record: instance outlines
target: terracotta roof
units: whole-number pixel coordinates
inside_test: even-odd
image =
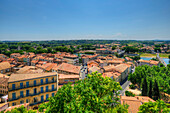
[[[67,79],[71,78],[74,79],[72,78],[79,79],[79,75],[69,75],[63,74],[59,74],[59,79]]]
[[[104,51],[107,49],[101,48],[99,49],[95,49],[97,50],[99,50],[102,51],[100,50]]]
[[[8,83],[13,82],[15,82],[25,80],[34,79],[43,77],[54,76],[58,74],[55,72],[49,72],[47,73],[43,73],[29,74],[11,74],[10,78],[9,79]]]
[[[90,71],[95,72],[99,70],[100,70],[100,68],[96,66],[92,66],[94,67],[90,67],[89,70]]]
[[[139,62],[143,62],[148,63],[151,61],[140,59]]]
[[[11,56],[16,55],[16,56],[20,56],[20,53],[12,53]]]
[[[116,66],[115,65],[115,70],[121,73],[125,71],[128,67],[128,66],[124,64],[120,64]]]
[[[67,71],[68,72],[75,73],[79,74],[80,70],[80,66],[76,66],[71,64],[66,63],[62,63],[62,64],[58,66],[58,70]]]
[[[154,100],[146,96],[138,96],[132,97],[126,96],[122,96],[120,97],[121,103],[122,104],[128,104],[129,105],[128,110],[129,113],[137,113],[139,110],[140,105],[141,105],[145,102],[150,102],[148,101],[156,102]]]
[[[119,60],[109,60],[108,63],[119,64],[123,63],[123,61]]]
[[[159,64],[159,61],[150,60],[150,64],[157,65]]]
[[[5,74],[0,74],[0,84],[3,85],[7,85],[8,84],[9,76],[3,75]]]
[[[37,67],[33,66],[26,66],[22,68],[17,71],[16,73],[20,74],[24,73],[29,70],[31,69],[35,69]]]
[[[0,70],[11,68],[10,63],[8,62],[1,62],[0,65]]]
[[[106,71],[104,72],[109,72],[110,70],[110,72],[114,70],[115,66],[113,65],[109,65],[111,66],[105,66],[102,68]]]
[[[124,57],[127,59],[125,60],[132,61],[134,60],[128,57]]]

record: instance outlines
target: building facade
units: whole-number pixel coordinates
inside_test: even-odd
[[[8,84],[8,100],[9,106],[13,106],[26,103],[29,103],[31,109],[32,108],[37,108],[40,103],[48,101],[48,98],[52,96],[54,96],[57,91],[58,85],[58,74],[55,72],[48,72],[50,73],[45,73],[27,74],[12,74],[9,79]]]

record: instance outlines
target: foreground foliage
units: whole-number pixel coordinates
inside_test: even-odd
[[[7,111],[6,113],[37,113],[37,111],[33,110],[28,110],[22,105],[21,107],[12,109],[11,111]],[[5,113],[3,111],[0,113]]]
[[[156,85],[158,85],[158,90],[160,90],[162,92],[170,94],[170,67],[168,64],[167,67],[151,66],[153,67],[151,67],[147,65],[141,65],[143,66],[139,66],[135,68],[135,72],[134,73],[129,75],[128,79],[134,84],[137,84],[140,88],[142,85],[142,83],[144,80],[145,77],[148,84],[149,84],[150,81],[150,79],[153,85],[153,87]],[[148,85],[145,87],[149,87],[149,85]],[[146,88],[149,89],[151,88]]]
[[[50,98],[48,103],[41,104],[39,107],[39,111],[42,112],[43,112],[45,108],[45,113],[56,113],[61,112],[59,113],[72,112],[91,112],[89,113],[97,112],[102,113],[100,112],[105,112],[106,109],[111,108],[115,108],[120,105],[120,104],[118,100],[120,99],[118,95],[119,95],[119,90],[121,90],[121,87],[119,83],[107,77],[105,79],[101,74],[93,73],[91,74],[93,75],[88,75],[88,78],[79,81],[74,84],[74,86],[73,86],[70,84],[65,85],[61,88],[58,91],[55,96]],[[114,89],[114,93],[113,91]]]
[[[139,112],[137,113],[169,113],[170,111],[170,107],[169,109],[167,105],[164,101],[160,100],[155,101],[157,102],[152,102],[150,101],[147,103],[142,104],[139,109]]]

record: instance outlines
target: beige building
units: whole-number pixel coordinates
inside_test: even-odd
[[[5,74],[0,74],[0,94],[3,95],[7,95],[8,93],[8,84],[9,76],[3,75]]]
[[[6,62],[1,62],[0,65],[0,70],[1,74],[3,74],[7,73],[11,71],[11,67],[10,63],[5,61]]]
[[[29,74],[31,73],[25,74],[11,74],[11,75],[8,81],[8,100],[9,106],[13,106],[26,103],[29,103],[31,109],[32,108],[37,108],[40,103],[48,101],[48,98],[52,96],[54,96],[57,91],[58,85],[58,74],[55,72],[49,72],[47,73],[39,73]]]

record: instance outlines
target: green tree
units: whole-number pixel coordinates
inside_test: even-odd
[[[152,97],[152,80],[150,80],[149,88],[149,92],[148,95],[151,99]]]
[[[142,96],[147,96],[148,91],[148,87],[146,77],[145,77],[142,84]]]
[[[156,80],[156,78],[154,83],[153,90],[153,99],[156,100],[160,99],[160,94],[158,84]]]
[[[59,113],[72,112],[92,112],[90,113],[97,112],[103,112],[107,109],[111,107],[113,107],[113,108],[119,105],[120,105],[119,101],[119,90],[121,90],[121,87],[119,83],[115,81],[108,77],[102,77],[102,75],[96,72],[94,73],[93,73],[83,80],[80,80],[75,83],[74,86],[71,86],[71,84],[64,85],[63,87],[59,89],[55,96],[50,98],[48,103],[41,104],[39,107],[39,111],[41,112],[45,110],[46,108],[45,113],[54,113],[61,112]],[[114,89],[114,93],[113,91]]]
[[[161,100],[157,100],[156,102],[152,102],[150,101],[141,105],[139,108],[139,112],[137,113],[169,113],[170,112],[170,108],[168,108],[165,102]]]
[[[35,110],[28,110],[22,105],[21,107],[12,109],[11,111],[7,111],[6,113],[37,113],[37,111]],[[3,113],[5,112],[0,112]]]
[[[115,50],[116,48],[116,46],[112,46],[112,50]]]
[[[117,105],[117,106],[113,108],[111,107],[107,109],[106,109],[104,113],[128,113],[128,109],[129,105],[125,104],[125,105],[118,104],[120,105]]]

